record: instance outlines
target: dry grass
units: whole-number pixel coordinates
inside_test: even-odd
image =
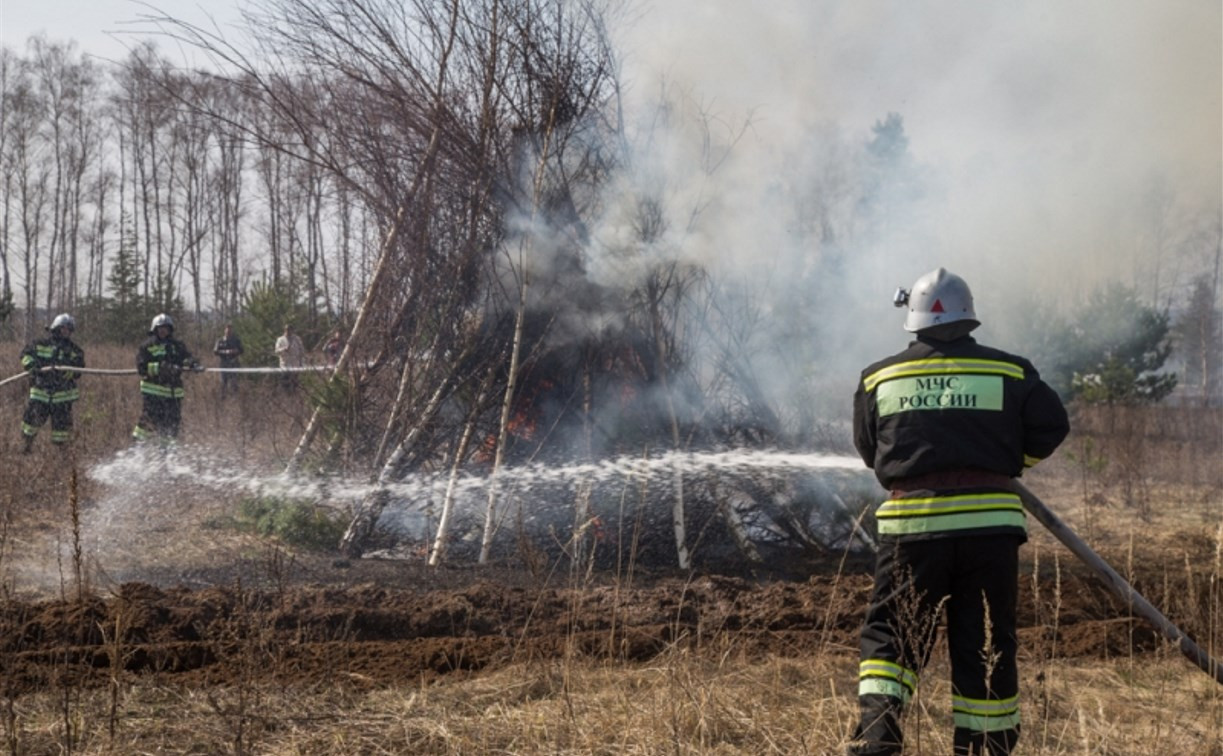
[[[806,658],[748,659],[729,636],[709,643],[720,655],[672,647],[647,664],[596,663],[574,657],[542,659],[475,676],[374,687],[359,679],[290,687],[269,684],[260,674],[227,686],[200,687],[172,684],[166,676],[131,677],[115,672],[110,687],[66,687],[0,698],[4,753],[18,754],[827,754],[843,752],[857,715],[855,650],[830,645]],[[1156,563],[1201,594],[1160,596],[1157,605],[1198,631],[1199,640],[1217,654],[1223,649],[1223,499],[1217,440],[1186,439],[1183,428],[1165,423],[1145,447],[1099,439],[1103,468],[1063,457],[1028,483],[1071,524],[1106,552],[1123,575],[1138,565]],[[1108,658],[1064,658],[1052,642],[1022,647],[1023,754],[1191,755],[1223,756],[1223,689],[1170,649]],[[46,452],[17,464],[16,424],[23,398],[6,387],[0,397],[14,428],[1,442],[0,502],[5,516],[0,529],[0,601],[13,596],[13,561],[45,543],[68,544],[78,503],[95,495],[86,479],[75,497],[62,470],[74,464]],[[302,404],[267,385],[248,387],[234,413],[215,401],[216,376],[205,376],[188,390],[184,442],[223,438],[256,462],[274,465],[288,456],[306,414]],[[261,551],[264,545],[244,535],[207,533],[198,527],[218,501],[189,500],[165,523],[133,509],[122,528],[144,567],[186,559],[206,563]],[[134,378],[91,380],[77,411],[76,460],[98,459],[123,448],[140,408]],[[947,754],[951,733],[947,660],[936,650],[906,724],[910,754]],[[1060,623],[1063,603],[1057,576],[1067,555],[1047,534],[1036,532],[1024,556],[1038,573],[1039,615],[1048,628]],[[115,577],[90,561],[87,547],[76,565],[59,547],[53,563],[65,595]],[[246,628],[236,644],[235,659],[247,652],[252,667],[275,659],[260,643],[258,628]],[[126,350],[90,350],[93,367],[125,367],[131,362]],[[165,538],[172,529],[194,533],[189,540]],[[1123,500],[1142,491],[1149,507]],[[1137,462],[1142,469],[1116,469]]]
[[[855,661],[843,653],[802,660],[772,659],[750,663],[673,652],[647,665],[598,665],[560,660],[523,665],[470,679],[360,691],[346,688],[294,689],[260,687],[199,690],[140,682],[125,686],[113,737],[107,730],[110,700],[105,691],[81,691],[72,708],[78,735],[71,752],[83,754],[193,753],[328,754],[826,754],[842,752],[856,716]],[[1059,663],[1026,669],[1022,686],[1025,754],[1208,755],[1223,753],[1223,702],[1216,684],[1170,657],[1134,665],[1127,660]],[[906,724],[911,753],[950,753],[949,691],[943,662],[935,658]],[[24,697],[17,705],[19,753],[60,753],[64,727],[58,693]],[[238,740],[237,700],[245,699],[242,740]]]

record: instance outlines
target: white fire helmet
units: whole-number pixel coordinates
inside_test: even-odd
[[[153,318],[150,328],[150,334],[155,334],[157,328],[164,326],[173,329],[174,325],[173,321],[169,315],[162,313]]]
[[[48,328],[49,331],[54,332],[58,329],[63,328],[67,328],[72,330],[76,329],[75,319],[69,313],[61,313],[55,317]]]
[[[906,331],[917,332],[934,326],[969,320],[975,325],[979,325],[974,308],[972,294],[967,284],[962,278],[941,267],[920,277],[903,299],[898,295],[897,306],[909,306],[904,325]]]

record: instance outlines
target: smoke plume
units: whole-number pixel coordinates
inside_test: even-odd
[[[633,159],[608,201],[589,270],[606,281],[634,275],[633,262],[620,253],[636,244],[637,260],[666,257],[698,263],[751,296],[786,344],[785,352],[811,360],[813,370],[843,390],[865,363],[904,345],[900,314],[889,303],[891,291],[941,264],[966,278],[976,294],[981,340],[1018,351],[1032,340],[1026,306],[1067,308],[1105,280],[1120,280],[1160,307],[1177,301],[1195,273],[1210,269],[1217,248],[1206,231],[1218,223],[1223,142],[1221,10],[1217,3],[1193,0],[1162,3],[1089,1],[1066,6],[985,3],[789,2],[761,6],[739,3],[655,3],[613,29],[623,56],[624,103]],[[645,198],[661,207],[663,232],[643,243],[634,222]],[[900,124],[904,140],[888,144],[889,128]]]

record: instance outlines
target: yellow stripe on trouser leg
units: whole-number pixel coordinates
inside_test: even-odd
[[[859,683],[859,696],[872,694],[889,696],[898,699],[903,703],[907,703],[915,690],[918,682],[918,674],[893,662],[880,659],[868,659],[860,662]]]
[[[987,700],[966,698],[953,695],[953,716],[956,727],[979,732],[994,732],[1017,729],[1020,724],[1020,715],[1018,701],[1018,696],[1002,699]]]

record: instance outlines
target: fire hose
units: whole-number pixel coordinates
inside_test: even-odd
[[[1219,683],[1223,685],[1223,666],[1173,623],[1140,594],[1106,562],[1099,556],[1029,490],[1018,481],[1014,481],[1013,485],[1027,511],[1044,526],[1103,581],[1112,593],[1130,606],[1132,610],[1156,627],[1168,640],[1177,645],[1182,654]]]
[[[334,366],[326,365],[309,365],[298,367],[269,367],[223,368],[203,367],[197,370],[184,370],[184,372],[202,372],[244,374],[277,374],[331,370]],[[40,371],[61,370],[66,370],[82,374],[113,375],[134,375],[138,372],[135,368],[117,369],[104,369],[57,365],[40,367]],[[24,372],[0,380],[0,386],[23,379],[28,377],[28,373]]]

